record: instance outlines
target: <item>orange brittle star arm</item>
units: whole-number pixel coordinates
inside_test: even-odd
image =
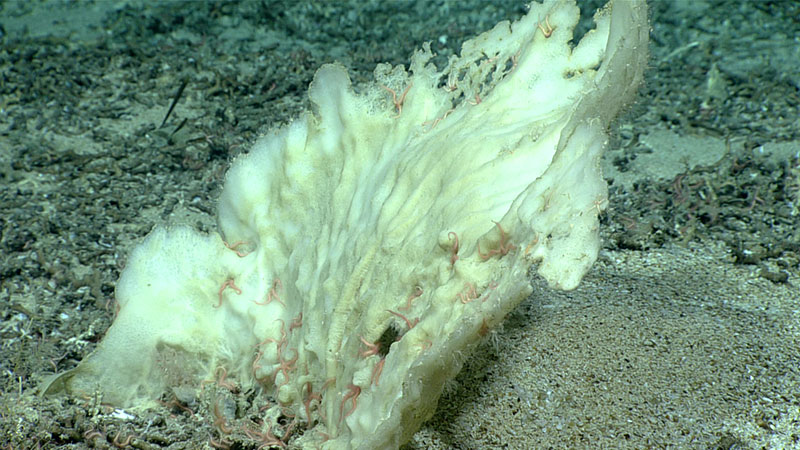
[[[359,352],[359,356],[366,357],[373,355],[379,354],[379,347],[378,343],[371,343],[366,340],[361,336],[359,337],[361,342],[369,348]]]
[[[361,388],[359,386],[352,384],[348,385],[349,392],[343,397],[341,406],[340,407],[340,421],[345,418],[352,414],[356,407],[356,403],[357,399],[361,392]],[[347,413],[344,415],[344,406],[347,401],[351,401],[351,406]]]
[[[548,14],[545,18],[545,23],[546,27],[544,27],[543,28],[541,20],[537,25],[537,26],[544,36],[545,38],[549,38],[552,34],[555,29],[555,28],[550,25],[549,22],[549,16]]]
[[[419,318],[415,318],[413,322],[409,320],[406,316],[397,312],[389,310],[386,310],[387,312],[400,318],[405,321],[406,325],[408,326],[409,330],[413,328],[419,321]]]
[[[375,366],[372,373],[370,382],[376,386],[378,386],[378,382],[385,364],[385,357],[380,359],[380,360]]]
[[[239,240],[229,245],[227,242],[223,241],[225,247],[235,252],[237,256],[242,257],[247,255],[253,251],[251,250],[247,251],[243,251],[237,250],[239,246],[250,244],[246,241]]]
[[[448,232],[448,237],[452,237],[454,241],[452,248],[451,261],[451,266],[455,264],[455,263],[459,258],[458,254],[459,248],[459,240],[458,235],[453,231]]]

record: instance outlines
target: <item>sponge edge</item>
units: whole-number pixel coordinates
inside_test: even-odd
[[[127,405],[133,404],[146,405],[159,397],[166,387],[187,383],[194,384],[211,373],[221,352],[222,326],[233,312],[229,306],[216,306],[220,303],[214,294],[224,282],[232,264],[237,264],[217,234],[203,235],[187,227],[162,228],[158,227],[133,251],[117,285],[116,299],[119,303],[117,317],[98,348],[77,368],[61,375],[61,380],[51,380],[53,390],[63,385],[71,395],[91,395],[96,389],[104,393],[104,401],[114,404]],[[224,336],[227,341],[236,336]]]

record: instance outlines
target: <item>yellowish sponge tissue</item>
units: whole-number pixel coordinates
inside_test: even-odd
[[[409,68],[379,64],[374,81],[354,92],[346,69],[337,63],[320,67],[308,91],[313,110],[261,138],[248,153],[235,160],[228,172],[218,208],[219,233],[203,234],[184,226],[157,227],[133,252],[116,288],[120,312],[96,350],[74,369],[51,380],[43,390],[80,395],[100,392],[105,402],[125,407],[151,405],[176,380],[198,386],[222,367],[229,378],[272,399],[274,411],[266,411],[262,432],[304,448],[375,449],[400,447],[434,412],[445,382],[456,375],[467,352],[531,292],[529,270],[532,266],[552,287],[572,290],[595,261],[599,248],[598,215],[607,205],[607,189],[598,165],[610,122],[634,96],[646,65],[648,29],[644,0],[614,0],[595,14],[596,27],[575,44],[571,41],[580,13],[573,0],[548,0],[530,5],[530,13],[513,23],[505,21],[466,43],[441,71],[430,62],[433,55],[427,45],[413,55]],[[295,419],[291,430],[273,420],[281,414]],[[180,360],[169,369],[180,373],[165,374],[164,359]]]

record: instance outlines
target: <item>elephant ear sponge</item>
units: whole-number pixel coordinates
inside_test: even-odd
[[[598,216],[607,203],[607,189],[598,165],[609,122],[634,95],[646,64],[648,28],[644,0],[613,1],[595,15],[596,27],[575,46],[571,45],[580,13],[573,0],[552,0],[531,4],[530,12],[515,23],[505,22],[469,41],[442,71],[429,62],[433,56],[427,45],[413,56],[409,68],[378,65],[373,82],[354,92],[345,68],[337,64],[320,67],[308,91],[313,108],[291,124],[266,135],[231,165],[219,203],[219,234],[204,235],[185,227],[157,227],[134,251],[118,283],[119,314],[98,348],[73,370],[52,379],[43,390],[83,395],[99,390],[105,401],[122,406],[148,406],[169,386],[198,386],[222,366],[228,377],[273,399],[260,433],[287,437],[289,429],[276,419],[294,416],[306,429],[291,424],[293,444],[307,448],[360,449],[396,448],[405,442],[434,411],[445,382],[456,375],[467,352],[531,291],[528,272],[532,267],[555,288],[574,289],[595,260],[599,249]]]

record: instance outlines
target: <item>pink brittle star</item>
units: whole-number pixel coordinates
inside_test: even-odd
[[[266,305],[270,303],[274,300],[281,304],[281,305],[286,306],[285,304],[281,299],[278,290],[282,290],[282,283],[279,278],[275,278],[273,282],[272,288],[270,289],[264,302],[259,302],[254,300],[254,303],[258,305]]]
[[[507,254],[511,250],[516,248],[516,246],[510,243],[506,243],[507,235],[499,222],[493,221],[499,230],[501,235],[500,240],[499,248],[497,249],[489,250],[487,254],[482,253],[480,248],[480,244],[479,242],[477,248],[480,258],[485,261],[489,259],[493,256],[498,254],[502,256]]]
[[[407,297],[406,305],[402,307],[398,308],[398,310],[410,310],[412,301],[417,298],[421,296],[423,293],[422,287],[416,286],[414,292]]]
[[[223,299],[223,292],[228,286],[235,291],[237,295],[241,295],[242,290],[236,286],[233,279],[227,279],[220,288],[218,292],[219,303],[214,307],[218,308],[221,307]]]
[[[225,247],[235,252],[237,256],[242,257],[246,256],[253,251],[251,250],[244,250],[246,251],[237,250],[240,246],[244,245],[246,246],[250,244],[246,241],[239,240],[229,245],[227,242],[223,241]]]
[[[392,101],[397,111],[397,116],[394,117],[397,118],[401,116],[403,104],[405,100],[407,94],[412,86],[411,82],[405,89],[399,97],[399,99],[396,91],[386,86],[382,85],[381,87],[392,94]]]

